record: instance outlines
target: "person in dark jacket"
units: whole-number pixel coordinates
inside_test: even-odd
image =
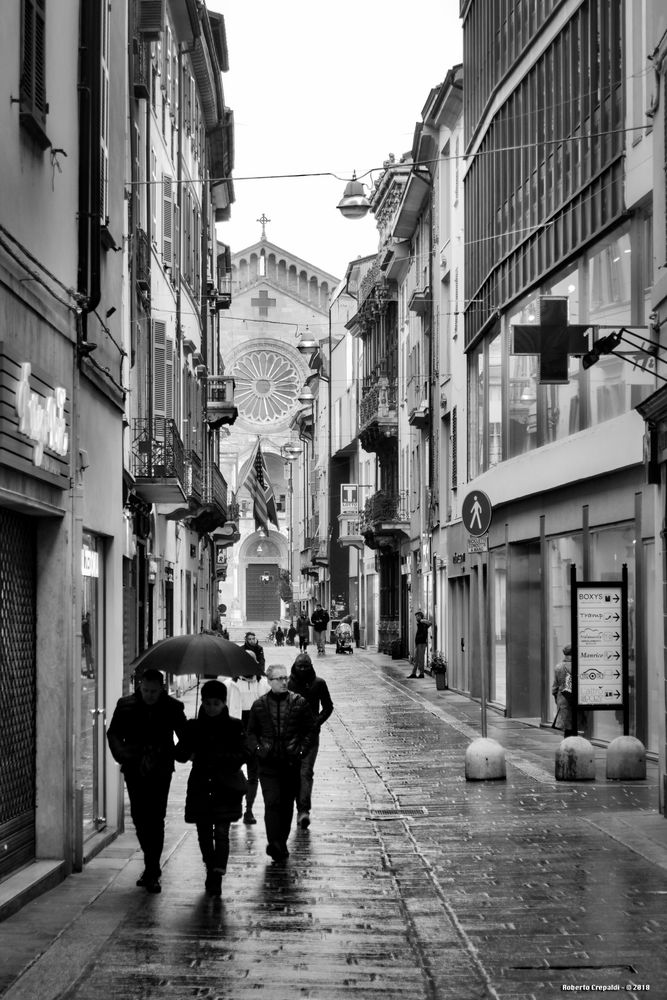
[[[293,623],[289,627],[287,633],[286,644],[290,646],[294,646],[294,641],[297,634],[296,629]]]
[[[304,652],[306,651],[310,636],[310,631],[309,631],[311,623],[306,613],[301,613],[296,620],[296,631],[299,642],[299,650]]]
[[[299,695],[287,690],[286,668],[279,664],[270,664],[267,669],[267,678],[272,689],[253,703],[248,722],[248,736],[251,748],[257,755],[259,767],[259,778],[265,806],[265,825],[267,840],[266,853],[275,860],[288,858],[287,838],[290,832],[295,802],[299,789],[301,759],[311,750],[317,734],[316,721],[306,700]]]
[[[120,764],[127,788],[132,816],[140,846],[143,852],[145,869],[136,884],[154,893],[161,892],[160,878],[161,874],[160,860],[164,842],[164,828],[168,797],[174,766],[174,734],[180,739],[185,730],[186,720],[183,704],[165,693],[163,673],[150,667],[143,673],[136,692],[119,700],[113,714],[107,733],[108,743],[114,759]]]
[[[317,676],[313,667],[311,657],[302,652],[295,659],[288,684],[288,690],[300,695],[307,701],[315,718],[317,730],[311,749],[301,758],[299,789],[297,799],[297,826],[305,830],[310,824],[311,801],[314,776],[314,768],[319,748],[319,732],[323,723],[331,716],[334,706],[325,680]]]
[[[246,789],[246,780],[241,768],[249,756],[242,721],[230,717],[226,703],[227,693],[226,685],[216,680],[209,680],[201,688],[202,703],[197,719],[187,721],[185,731],[176,748],[176,759],[183,762],[192,759],[192,767],[188,781],[185,806],[185,822],[196,824],[199,844],[206,871],[205,889],[209,895],[217,896],[221,895],[221,880],[226,871],[229,854],[229,825],[241,818],[243,797]]]
[[[311,616],[311,622],[313,627],[315,642],[317,647],[318,655],[325,655],[326,631],[330,618],[329,614],[323,607],[321,603],[317,603],[315,610]]]
[[[246,632],[244,644],[241,648],[254,654],[262,673],[265,671],[265,656],[263,648],[258,642],[255,633],[251,631]]]

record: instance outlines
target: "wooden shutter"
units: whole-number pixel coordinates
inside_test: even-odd
[[[156,417],[167,417],[166,404],[166,362],[167,348],[166,323],[161,320],[153,320],[153,410]]]
[[[32,136],[44,150],[51,143],[45,133],[46,117],[47,113],[45,51],[46,40],[45,23],[45,0],[23,0],[22,19],[20,96],[20,123]]]
[[[457,409],[454,405],[452,409],[451,420],[451,490],[457,490],[458,468],[457,441]]]
[[[176,372],[174,361],[174,338],[167,336],[165,350],[165,416],[169,419],[174,419],[175,376]]]
[[[137,30],[142,37],[147,40],[154,40],[160,37],[164,25],[165,7],[166,0],[138,0],[137,19]]]
[[[173,256],[172,252],[173,246],[173,211],[172,178],[168,175],[162,174],[162,197],[163,201],[162,222],[162,256],[164,265],[171,267]]]

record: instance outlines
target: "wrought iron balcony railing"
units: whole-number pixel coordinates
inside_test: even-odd
[[[397,422],[397,383],[395,379],[381,379],[379,383],[365,388],[360,405],[360,427],[363,427],[375,421],[382,421]]]
[[[202,465],[200,457],[197,453],[190,451],[187,456],[185,462],[185,478],[184,483],[186,498],[189,500],[200,501],[202,496]]]
[[[150,290],[150,270],[151,252],[147,233],[141,228],[135,229],[135,275],[137,284],[142,290],[146,292]]]
[[[233,424],[238,416],[238,410],[235,404],[234,397],[235,382],[232,376],[217,375],[206,378],[206,412],[207,420],[217,426],[224,424]]]
[[[161,417],[157,417],[152,420],[148,418],[135,418],[133,422],[132,457],[132,472],[137,484],[137,490],[142,497],[151,502],[169,502],[185,498],[184,486],[186,478],[184,446],[174,421]]]
[[[402,491],[395,493],[380,490],[368,499],[361,517],[361,523],[362,531],[375,530],[382,525],[406,524],[410,521],[408,491]]]

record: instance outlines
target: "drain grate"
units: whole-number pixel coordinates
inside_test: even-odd
[[[395,820],[412,817],[419,817],[427,815],[427,810],[424,806],[416,807],[400,807],[370,809],[367,818],[370,820]]]

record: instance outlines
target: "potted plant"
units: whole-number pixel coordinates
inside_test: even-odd
[[[432,655],[430,665],[432,677],[434,675],[436,682],[436,688],[439,690],[445,690],[448,688],[447,677],[447,672],[448,666],[446,657],[442,652],[438,651]]]

